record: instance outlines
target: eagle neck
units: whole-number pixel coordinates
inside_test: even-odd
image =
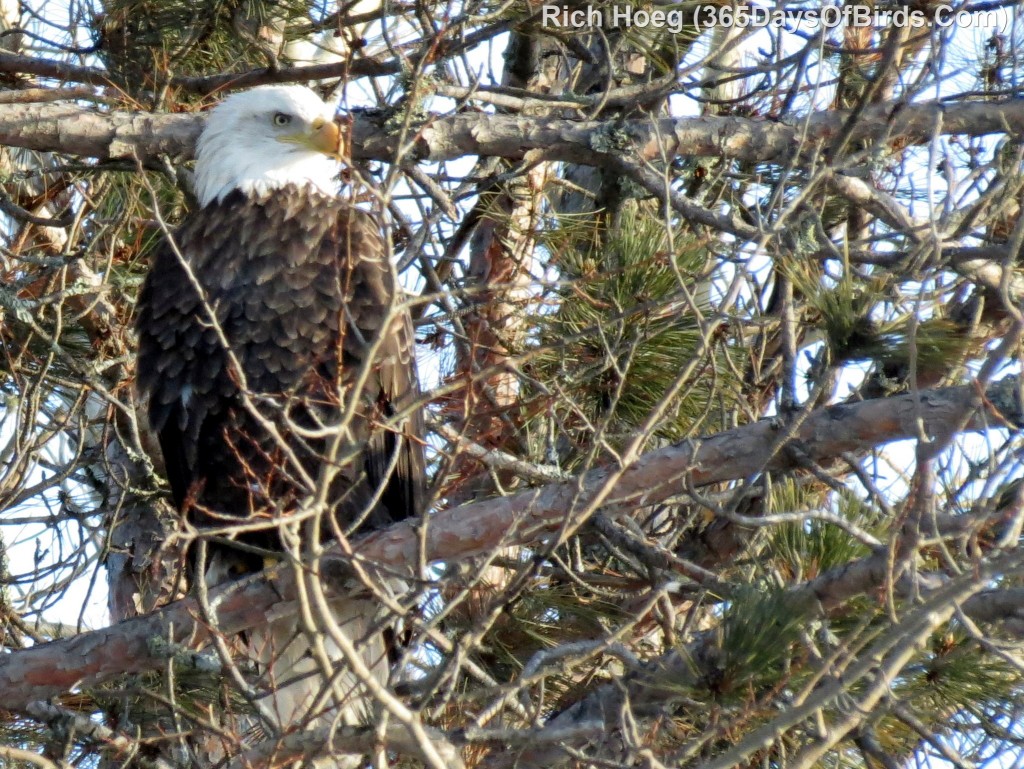
[[[290,213],[285,214],[286,220],[302,209],[308,210],[309,204],[318,206],[317,210],[338,200],[338,195],[332,191],[326,191],[315,185],[307,183],[286,183],[270,187],[261,186],[248,189],[235,188],[226,192],[223,196],[214,199],[212,203],[219,206],[230,207],[237,205],[245,205],[258,207],[279,206]]]
[[[234,149],[217,156],[212,155],[212,147],[202,146],[198,154],[195,178],[195,191],[201,206],[223,201],[230,193],[237,191],[250,198],[262,197],[288,187],[300,188],[309,187],[329,196],[335,196],[338,190],[336,179],[339,170],[338,165],[320,153],[298,152],[287,153],[270,161],[263,153],[246,154]]]

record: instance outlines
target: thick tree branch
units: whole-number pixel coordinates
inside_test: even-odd
[[[430,516],[424,532],[418,522],[406,522],[361,539],[358,549],[361,559],[403,569],[421,561],[420,546],[427,561],[458,559],[488,551],[496,547],[539,542],[563,527],[573,510],[583,510],[590,501],[606,491],[605,485],[621,468],[597,468],[576,479],[509,496],[467,504]],[[157,639],[198,646],[208,641],[211,631],[198,620],[199,613],[194,600],[182,600],[155,613],[74,637],[0,656],[0,691],[5,692],[1,707],[23,714],[30,702],[52,697],[78,686],[95,685],[121,674],[156,669],[166,661],[150,649]],[[811,414],[796,433],[804,456],[819,462],[923,434],[940,439],[957,430],[978,431],[1000,426],[1024,424],[1019,377],[1010,376],[990,386],[983,395],[973,386],[952,387],[821,409]],[[772,419],[733,429],[699,441],[687,441],[646,454],[624,470],[602,503],[605,510],[651,504],[685,492],[686,488],[747,477],[764,469],[781,470],[790,467],[789,452],[770,453],[781,426]],[[219,632],[231,634],[268,622],[268,612],[280,617],[286,598],[295,595],[293,570],[280,568],[211,593],[211,608],[216,612]]]
[[[201,130],[204,118],[200,115],[180,115],[122,112],[104,112],[74,104],[0,104],[0,144],[42,151],[51,151],[98,159],[138,158],[147,161],[165,153],[173,157],[191,157],[195,143]]]
[[[172,87],[199,94],[210,94],[225,90],[253,87],[260,84],[306,82],[341,77],[349,78],[393,75],[401,71],[402,63],[394,59],[361,58],[356,60],[304,66],[256,69],[240,73],[226,73],[204,77],[194,76],[173,76],[170,82]],[[97,86],[116,87],[116,83],[105,69],[67,63],[39,57],[0,52],[0,73],[28,75]]]
[[[1012,264],[1016,260],[1011,244],[997,245],[944,247],[939,255],[942,260],[939,266],[946,266],[982,287],[997,292],[1006,279],[1011,297],[1024,296],[1024,277],[1013,271]],[[913,258],[913,252],[903,250],[883,251],[850,251],[848,257],[852,263],[873,265],[893,269],[902,269],[907,261]],[[833,259],[834,253],[820,250],[815,256],[821,259]],[[1011,270],[1007,276],[1006,269]]]
[[[433,121],[421,130],[417,145],[418,157],[429,160],[445,160],[469,154],[521,158],[530,150],[543,149],[554,159],[591,165],[597,162],[611,164],[622,154],[637,153],[643,160],[666,161],[678,156],[712,156],[754,162],[788,159],[801,150],[828,142],[841,130],[847,114],[836,111],[816,112],[792,124],[727,117],[629,120],[618,123],[560,120],[498,115],[465,114]],[[990,104],[972,103],[949,105],[932,102],[895,109],[890,104],[871,109],[855,130],[855,140],[898,138],[905,143],[924,143],[932,140],[937,129],[941,135],[980,135],[1024,132],[1024,100],[1010,100]],[[355,144],[366,157],[385,159],[394,155],[393,140],[376,127],[363,122],[356,124]]]
[[[40,57],[28,56],[6,52],[0,52],[0,73],[27,75],[48,78],[65,82],[76,82],[89,85],[104,86],[113,85],[107,72],[100,68],[76,65]]]
[[[433,561],[480,554],[495,547],[534,542],[562,528],[571,510],[583,510],[620,468],[602,467],[590,471],[580,478],[505,497],[466,504],[430,517],[426,532],[415,532],[413,523],[404,523],[373,534],[360,542],[360,553],[390,565],[418,563],[420,538],[426,544],[426,559]],[[686,441],[643,455],[626,470],[602,503],[604,508],[631,508],[653,504],[686,492],[687,488],[743,478],[765,470],[778,471],[795,468],[791,452],[770,452],[785,425],[773,420],[763,420],[700,440]],[[938,440],[949,436],[969,413],[979,393],[971,385],[922,391],[918,399],[911,394],[823,408],[810,415],[796,433],[804,458],[821,464],[847,453],[859,453],[893,441],[914,438],[922,432]],[[1024,412],[1015,391],[1019,384],[1018,377],[1008,377],[989,387],[981,409],[971,414],[962,428],[971,432],[1008,424],[1024,425]]]
[[[835,111],[815,112],[794,124],[732,117],[712,117],[623,121],[616,123],[469,113],[429,120],[419,128],[409,160],[441,161],[475,154],[520,159],[532,150],[543,150],[547,159],[617,168],[623,155],[656,162],[682,155],[724,157],[753,162],[787,159],[800,150],[828,143],[842,129],[846,113]],[[138,157],[145,162],[162,153],[190,159],[204,116],[117,112],[105,113],[73,104],[0,104],[0,144],[102,159]],[[987,103],[944,104],[933,102],[894,108],[887,105],[869,109],[855,131],[856,140],[900,139],[901,144],[930,142],[936,130],[943,135],[1024,134],[1024,99]],[[396,157],[398,139],[386,132],[378,117],[356,114],[353,126],[353,151],[356,158],[389,161]]]

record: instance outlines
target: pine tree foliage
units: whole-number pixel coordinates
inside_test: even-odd
[[[609,231],[592,233],[589,247],[573,248],[582,225],[570,225],[568,233],[550,232],[547,248],[554,254],[550,266],[558,272],[559,293],[540,306],[536,374],[543,383],[555,383],[559,390],[550,397],[557,427],[536,428],[542,435],[554,432],[575,445],[575,456],[585,456],[594,442],[594,428],[601,428],[612,445],[621,446],[635,435],[662,399],[664,414],[650,434],[653,439],[672,441],[708,428],[706,421],[717,427],[734,388],[730,367],[718,359],[730,353],[724,345],[708,349],[700,321],[710,312],[707,244],[702,244],[687,232],[670,230],[632,205]],[[562,463],[573,467],[576,461],[565,457]],[[545,304],[555,309],[544,314]]]
[[[606,22],[553,20],[538,3],[316,3],[274,0],[112,0],[84,3],[0,3],[0,767],[327,767],[354,753],[365,767],[782,769],[1017,766],[1024,756],[1024,602],[1021,342],[1024,326],[1022,24],[1016,3],[965,6],[951,27],[940,26],[930,4],[873,8],[922,12],[923,24],[847,21],[825,30],[788,3],[784,23],[769,26],[713,24],[715,5],[670,4],[631,9],[679,13],[660,24],[612,27],[610,1],[590,5]],[[338,99],[352,152],[338,189],[381,216],[413,310],[428,421],[432,504],[427,524],[351,541],[407,581],[386,606],[402,619],[394,678],[368,724],[327,734],[314,723],[282,735],[259,722],[256,665],[239,653],[249,627],[314,600],[293,590],[297,577],[336,591],[381,586],[376,570],[336,548],[320,563],[282,564],[220,596],[204,596],[185,576],[181,548],[188,535],[171,510],[161,462],[134,392],[133,306],[157,244],[194,205],[187,161],[205,109],[231,90],[271,82],[303,83]],[[329,632],[307,612],[309,634]]]

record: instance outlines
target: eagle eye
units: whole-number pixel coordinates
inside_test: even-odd
[[[284,113],[278,112],[273,117],[273,121],[276,126],[283,126],[288,125],[292,121],[292,117],[289,115]]]

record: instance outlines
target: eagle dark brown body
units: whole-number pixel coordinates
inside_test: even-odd
[[[419,406],[412,334],[408,314],[394,308],[399,287],[376,221],[366,213],[307,187],[291,186],[252,198],[237,191],[191,214],[159,252],[139,298],[137,327],[139,336],[138,388],[149,400],[150,425],[158,434],[176,506],[197,526],[229,530],[245,523],[234,539],[274,551],[281,550],[273,517],[293,511],[330,472],[337,472],[329,487],[328,506],[343,531],[359,524],[374,528],[421,512],[424,492],[423,423]]]

